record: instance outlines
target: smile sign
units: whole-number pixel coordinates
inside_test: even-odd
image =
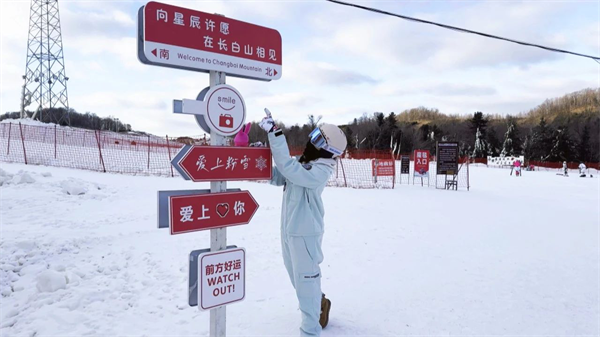
[[[245,102],[237,90],[230,86],[224,85],[219,85],[210,90],[205,97],[206,99],[206,111],[205,120],[211,129],[224,136],[229,136],[237,134],[241,128],[245,120],[246,113]]]
[[[232,136],[238,133],[245,121],[246,113],[246,108],[244,100],[240,93],[234,87],[224,84],[206,88],[198,95],[198,100],[185,99],[181,100],[174,100],[173,109],[174,113],[190,114],[198,115],[196,117],[198,123],[205,131],[209,133],[213,130],[218,134],[224,136]]]

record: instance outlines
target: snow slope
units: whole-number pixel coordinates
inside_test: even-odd
[[[364,190],[333,188],[325,189],[326,229],[324,241],[323,290],[333,301],[330,324],[322,336],[373,335],[551,335],[599,334],[599,179],[595,178],[561,177],[552,172],[527,172],[521,179],[509,176],[509,170],[471,168],[472,191],[449,191],[402,185],[393,190]],[[172,178],[116,175],[49,167],[1,163],[1,192],[0,289],[1,295],[0,332],[1,336],[57,336],[110,335],[163,336],[208,335],[209,314],[187,306],[188,252],[210,246],[208,231],[170,236],[167,229],[156,229],[156,190],[205,188],[209,185]],[[279,218],[282,189],[264,184],[237,181],[228,185],[249,190],[261,205],[251,224],[228,229],[228,242],[247,249],[247,299],[227,307],[228,336],[297,336],[300,317],[294,293],[280,257]]]

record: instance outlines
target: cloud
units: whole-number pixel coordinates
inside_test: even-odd
[[[297,107],[304,107],[308,105],[314,104],[322,100],[314,94],[310,94],[302,92],[290,92],[268,96],[264,96],[256,99],[257,103],[264,105],[289,105]]]
[[[492,87],[486,86],[479,86],[463,84],[445,83],[428,88],[428,93],[433,95],[448,96],[487,96],[492,95],[496,93],[496,89]]]
[[[372,84],[378,83],[378,81],[371,77],[355,71],[347,70],[343,70],[326,63],[307,63],[303,65],[297,63],[289,75],[307,83],[323,85],[349,85]]]
[[[348,53],[361,58],[366,62],[384,62],[387,66],[400,67],[426,64],[431,69],[443,69],[506,65],[517,65],[524,66],[545,61],[558,59],[562,56],[542,50],[468,34],[463,34],[433,26],[370,13],[360,15],[353,12],[357,10],[345,8],[351,17],[342,20],[331,20],[330,13],[322,13],[320,20],[315,18],[318,36],[313,43],[314,48],[341,55]],[[560,14],[565,8],[565,4],[549,3],[519,3],[508,6],[503,3],[483,2],[468,6],[457,7],[456,10],[431,15],[417,14],[421,17],[448,24],[511,38],[551,45],[559,48],[565,46],[568,40],[554,33],[556,28],[548,17]],[[403,13],[402,7],[396,5],[390,11]]]
[[[66,2],[65,6],[61,6],[61,14],[62,28],[66,37],[73,38],[83,36],[87,38],[93,38],[93,36],[116,37],[132,36],[137,29],[136,18],[133,13],[127,13],[119,9],[112,8],[108,6],[103,7],[92,10],[86,7],[80,8],[77,3]]]
[[[308,114],[324,115],[324,122],[343,124],[365,113],[398,111],[422,105],[439,108],[441,112],[465,114],[478,110],[488,113],[515,113],[528,110],[546,99],[584,88],[600,86],[597,64],[585,59],[557,54],[379,15],[324,2],[219,1],[201,2],[178,1],[173,4],[210,13],[220,13],[236,19],[278,29],[283,37],[283,76],[281,80],[266,82],[228,77],[226,82],[240,90],[247,104],[249,121],[264,117],[263,107],[269,107],[275,116],[287,124],[304,123]],[[157,134],[182,135],[202,135],[192,116],[172,115],[171,99],[192,98],[209,83],[208,74],[144,65],[137,60],[136,27],[137,8],[145,3],[103,1],[89,2],[61,2],[66,68],[69,78],[69,99],[71,106],[79,111],[90,111],[102,116],[115,115],[135,128]],[[527,41],[533,41],[595,55],[598,51],[598,28],[595,4],[542,2],[378,2],[373,6],[396,12]],[[24,69],[29,11],[29,2],[3,2],[0,13],[2,44],[0,73],[2,77],[2,106],[6,111],[18,109],[22,73]],[[590,7],[593,14],[579,15]]]
[[[497,90],[490,86],[473,85],[457,83],[440,83],[427,81],[429,83],[419,83],[419,84],[412,82],[400,87],[394,87],[393,85],[387,84],[378,87],[372,92],[376,95],[385,96],[396,96],[420,94],[421,95],[448,96],[488,96],[496,94]]]

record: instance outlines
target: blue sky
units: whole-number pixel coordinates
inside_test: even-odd
[[[436,108],[445,113],[468,114],[478,111],[494,114],[515,114],[532,108],[547,99],[585,88],[600,86],[600,65],[591,60],[488,39],[371,13],[322,1],[163,1],[168,3],[211,13],[219,13],[232,18],[276,29],[281,33],[283,41],[283,75],[281,80],[269,82],[230,78],[226,81],[239,90],[248,104],[248,120],[260,120],[266,106],[285,124],[304,123],[308,114],[322,115],[325,122],[344,124],[365,113],[400,111],[419,106]],[[137,10],[146,2],[128,1],[60,1],[60,7],[70,106],[81,112],[93,112],[101,116],[113,115],[137,129],[160,135],[203,135],[192,116],[174,115],[171,111],[171,99],[192,98],[208,84],[208,74],[143,65],[137,59],[136,50]],[[354,2],[393,12],[592,55],[600,55],[600,1],[382,1]],[[24,71],[30,1],[2,1],[0,10],[1,64],[1,112],[18,110],[22,75]]]

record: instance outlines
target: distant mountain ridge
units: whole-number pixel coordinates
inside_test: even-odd
[[[519,123],[528,124],[537,124],[542,116],[549,122],[553,122],[558,118],[564,118],[571,114],[600,115],[600,88],[595,89],[587,88],[571,93],[559,97],[547,99],[539,105],[526,112],[515,112],[512,116],[516,118]],[[462,121],[470,119],[472,115],[445,114],[436,108],[427,108],[423,106],[409,109],[403,111],[396,116],[396,120],[401,123],[409,123],[426,124],[447,122],[451,120]],[[507,117],[495,114],[487,114],[491,120],[501,120]]]

